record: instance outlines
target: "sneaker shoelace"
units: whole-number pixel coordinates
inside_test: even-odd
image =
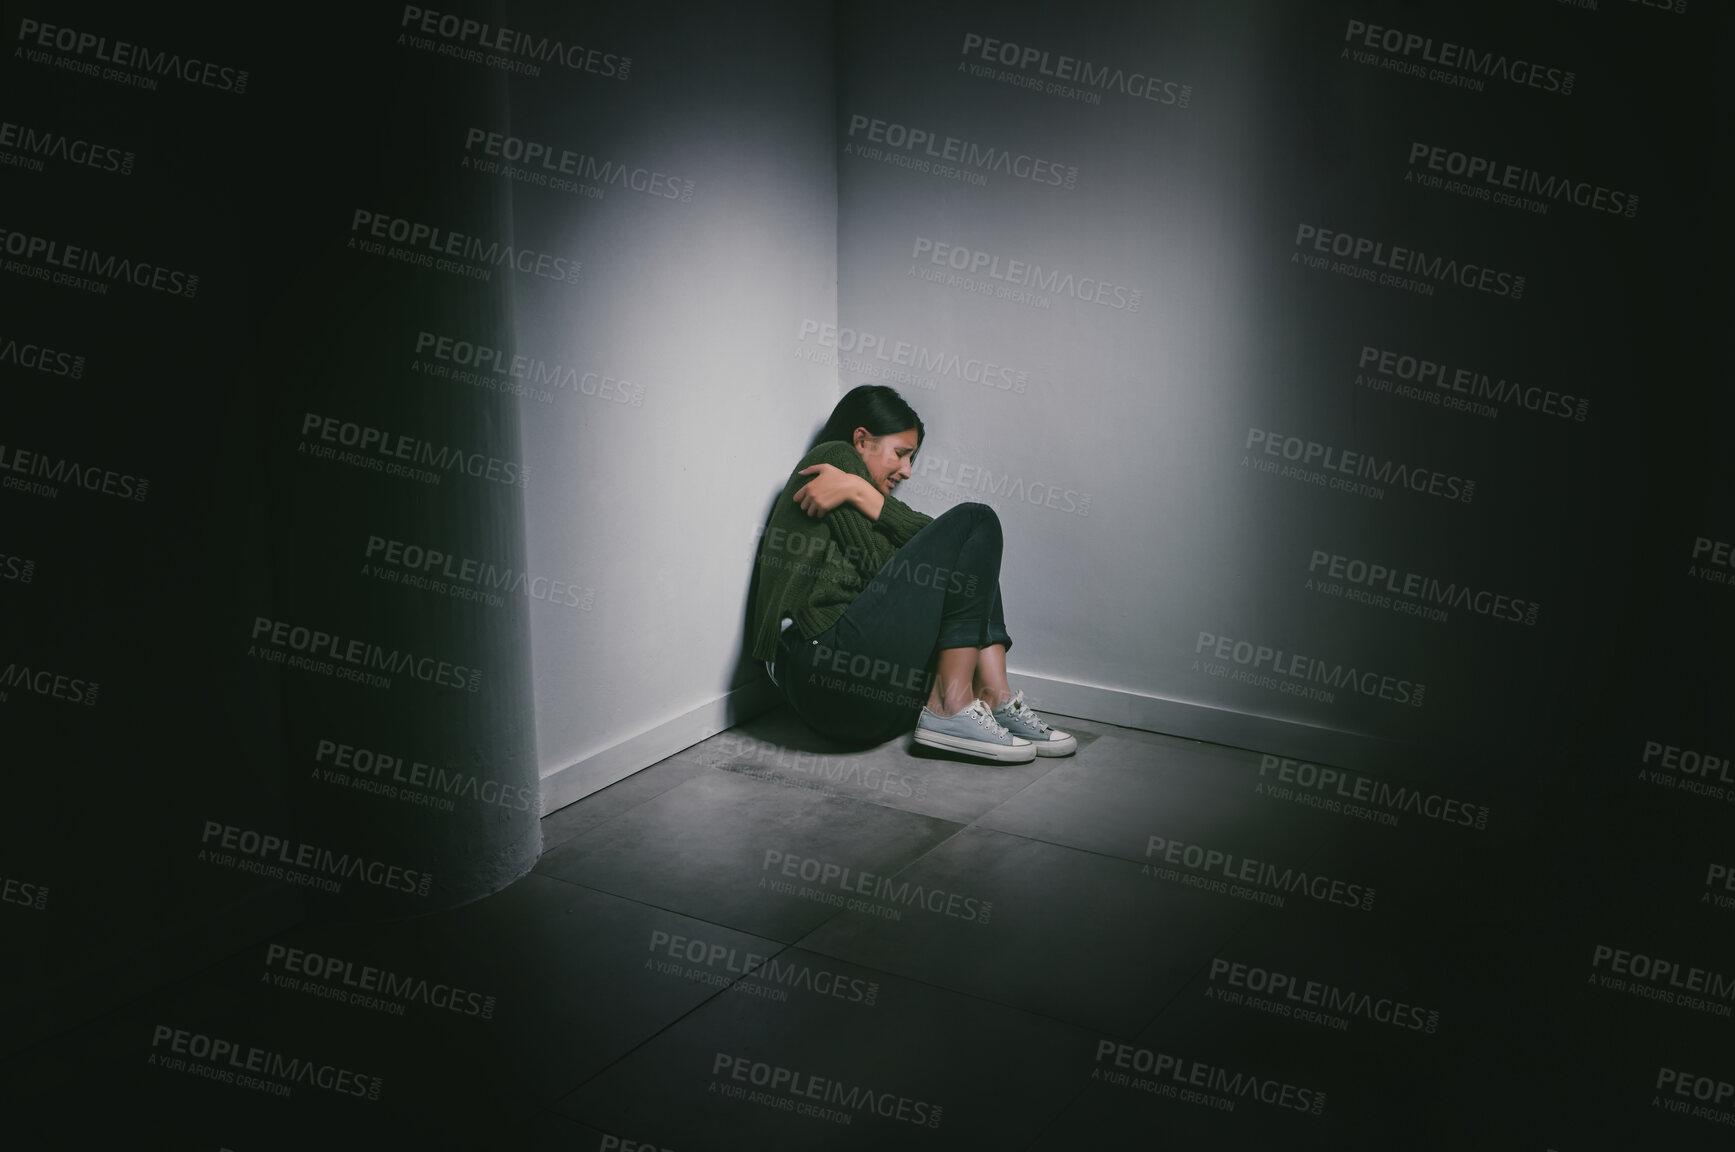
[[[1009,703],[1004,706],[1004,710],[1034,727],[1040,733],[1046,733],[1051,730],[1049,725],[1031,710],[1023,698],[1023,693],[1020,689]]]
[[[972,702],[972,707],[968,709],[979,724],[997,735],[1007,734],[1004,726],[994,719],[991,712],[982,701],[978,700]]]

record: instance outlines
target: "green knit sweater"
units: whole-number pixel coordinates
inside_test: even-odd
[[[933,519],[888,495],[877,522],[847,502],[816,519],[805,513],[792,495],[815,477],[799,470],[824,462],[871,481],[871,477],[859,454],[845,441],[827,441],[813,447],[793,470],[762,533],[756,560],[758,584],[755,600],[752,659],[774,660],[782,617],[788,614],[806,637],[815,637],[831,626],[903,544]]]

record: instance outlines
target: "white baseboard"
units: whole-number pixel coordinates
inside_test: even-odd
[[[541,811],[544,816],[702,741],[772,707],[779,699],[773,685],[762,677],[720,697],[541,778]]]
[[[1428,756],[1426,750],[1366,734],[1247,714],[1198,703],[1173,700],[1110,687],[1033,675],[1012,669],[1011,673],[1032,707],[1045,712],[1351,768],[1380,772],[1414,768]],[[754,716],[780,702],[773,685],[764,680],[753,682],[540,779],[542,815],[553,812]]]
[[[1045,677],[1009,669],[1010,676],[1025,693],[1027,702],[1038,711],[1079,718],[1344,767],[1381,771],[1412,768],[1427,754],[1424,750],[1377,736],[1243,713],[1210,705],[1141,694],[1121,689]]]

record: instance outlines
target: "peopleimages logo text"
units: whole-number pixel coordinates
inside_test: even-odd
[[[668,175],[657,170],[630,166],[556,145],[472,126],[466,131],[464,145],[465,153],[476,151],[488,156],[539,168],[543,175],[567,176],[593,182],[598,186],[614,185],[654,197],[690,202],[694,189],[694,181]]]
[[[828,1077],[755,1060],[748,1056],[717,1051],[710,1072],[720,1079],[726,1078],[766,1090],[762,1098],[753,1101],[800,1114],[810,1099],[839,1107],[825,1112],[850,1110],[842,1114],[846,1122],[862,1115],[874,1115],[923,1127],[936,1128],[940,1126],[944,1110],[941,1105]],[[824,1115],[815,1117],[836,1121],[836,1116]]]
[[[366,640],[351,638],[263,616],[256,616],[251,629],[251,638],[255,646],[270,646],[355,667],[408,676],[428,684],[478,691],[482,681],[482,670],[399,649],[389,649]]]
[[[1105,1038],[1097,1041],[1092,1079],[1107,1079],[1112,1083],[1125,1083],[1124,1077],[1116,1080],[1113,1068],[1146,1074],[1164,1088],[1170,1083],[1222,1094],[1232,1106],[1236,1098],[1253,1100],[1269,1105],[1317,1116],[1323,1113],[1327,1095],[1322,1091],[1299,1086],[1277,1079],[1239,1071]],[[1184,1088],[1179,1098],[1189,1099]]]
[[[1219,956],[1212,959],[1208,979],[1231,988],[1284,1001],[1283,1016],[1302,1008],[1316,1009],[1343,1019],[1359,1017],[1400,1029],[1434,1034],[1437,1029],[1440,1012],[1389,997],[1378,996],[1281,971],[1229,960]]]
[[[311,433],[320,440],[354,449],[370,461],[369,452],[383,458],[408,461],[449,472],[456,472],[510,486],[528,487],[530,465],[493,457],[481,452],[467,452],[458,448],[312,412],[305,412],[300,430],[304,437]]]
[[[274,942],[267,946],[264,967],[311,980],[340,984],[347,993],[376,993],[394,1000],[420,1003],[425,1006],[483,1019],[493,1018],[496,997],[438,981],[402,975],[393,971],[322,953],[311,952]]]
[[[74,704],[94,706],[98,700],[100,686],[96,681],[38,666],[10,661],[0,668],[0,689],[24,691]],[[0,699],[6,694],[0,691]]]
[[[1442,173],[1495,190],[1536,198],[1541,201],[1564,202],[1612,215],[1635,217],[1640,198],[1635,194],[1557,175],[1547,175],[1532,169],[1417,141],[1410,144],[1408,159],[1412,169],[1419,166],[1431,172]],[[1528,206],[1523,201],[1516,206]]]
[[[1658,1101],[1664,1110],[1726,1126],[1735,1125],[1735,1111],[1730,1111],[1728,1106],[1735,1106],[1735,1082],[1718,1077],[1660,1065],[1653,1088],[1660,1096]]]
[[[1355,667],[1205,631],[1199,631],[1194,655],[1228,661],[1256,672],[1265,671],[1276,677],[1334,688],[1348,688],[1363,695],[1415,707],[1422,707],[1426,684],[1371,670],[1360,670]]]
[[[913,490],[954,494],[958,490],[1040,506],[1085,516],[1090,514],[1092,494],[1046,481],[1030,481],[1007,472],[996,474],[990,467],[969,462],[959,462],[935,453],[925,452],[911,483],[924,485]],[[932,488],[931,484],[944,484],[948,488]]]
[[[487,805],[496,805],[512,811],[529,812],[536,797],[529,786],[509,788],[498,781],[425,763],[414,758],[365,747],[359,747],[331,739],[319,738],[315,746],[314,762],[337,770],[343,774],[395,787],[399,785],[446,797],[466,798]]]
[[[1318,901],[1350,907],[1366,912],[1374,910],[1375,888],[1300,869],[1241,856],[1203,845],[1184,842],[1153,834],[1147,840],[1146,857],[1208,876],[1254,885],[1276,892],[1304,895]]]
[[[522,62],[537,64],[554,63],[573,71],[586,72],[623,81],[628,79],[632,62],[631,58],[602,50],[484,22],[453,14],[405,4],[400,21],[400,28],[443,40],[460,49],[465,58],[480,56],[480,50],[495,52]]]
[[[974,275],[980,275],[1046,293],[1067,296],[1119,310],[1138,312],[1143,296],[1142,290],[1111,283],[1104,280],[1010,258],[1003,259],[1000,255],[919,236],[914,239],[911,260],[923,260]]]
[[[1276,782],[1335,800],[1363,803],[1395,813],[1400,812],[1418,815],[1447,824],[1478,830],[1486,830],[1490,811],[1487,806],[1474,804],[1404,784],[1395,784],[1348,770],[1266,753],[1261,756],[1259,776],[1263,782],[1269,772]]]
[[[1522,298],[1526,278],[1522,275],[1439,255],[1430,256],[1421,251],[1319,227],[1304,223],[1298,226],[1294,241],[1296,248],[1311,247],[1315,252],[1329,254],[1355,262],[1362,262],[1427,281],[1456,284],[1462,287],[1516,300]]]
[[[1574,72],[1464,45],[1349,18],[1343,40],[1347,43],[1403,58],[1415,57],[1423,63],[1485,79],[1503,80],[1520,86],[1534,88],[1567,97],[1572,94],[1575,81]]]
[[[1665,987],[1678,994],[1699,993],[1727,1002],[1735,1002],[1735,973],[1702,968],[1673,959],[1636,952],[1599,942],[1593,947],[1591,967],[1595,970],[1602,970]]]
[[[425,248],[429,254],[457,257],[496,267],[504,265],[541,278],[570,283],[578,282],[581,265],[578,261],[448,230],[421,222],[357,208],[352,214],[351,233],[406,245],[412,250]]]
[[[1355,557],[1314,549],[1307,568],[1310,574],[1411,599],[1432,606],[1443,606],[1466,611],[1489,618],[1535,626],[1539,609],[1537,602],[1515,597],[1487,588],[1479,588]]]
[[[47,129],[41,129],[8,121],[0,121],[0,149],[16,149],[26,157],[60,160],[101,171],[127,175],[132,172],[135,156],[133,152]]]
[[[71,484],[91,492],[98,492],[121,499],[144,502],[149,490],[149,480],[94,464],[82,464],[71,458],[0,444],[0,473],[9,472],[36,477],[51,484]]]
[[[1488,401],[1579,422],[1586,421],[1590,402],[1588,398],[1520,382],[1414,355],[1363,345],[1359,354],[1358,369],[1380,373],[1396,379],[1471,398],[1471,402]]]
[[[593,396],[616,403],[643,406],[644,386],[593,371],[524,354],[512,354],[501,348],[419,329],[414,346],[416,354],[461,369],[522,382],[528,387]],[[503,386],[490,390],[511,391]],[[454,378],[468,381],[461,373]]]
[[[422,576],[438,576],[457,585],[466,586],[487,592],[504,592],[567,607],[586,607],[592,591],[572,581],[532,575],[525,571],[413,543],[370,534],[364,550],[364,558],[377,564],[385,564]],[[459,598],[472,599],[476,597],[455,594]]]
[[[961,56],[978,58],[985,62],[1053,78],[1097,90],[1118,92],[1131,97],[1184,108],[1189,106],[1193,92],[1190,85],[1160,78],[1153,74],[1116,68],[1033,47],[966,32],[962,43]]]
[[[378,1101],[383,1082],[379,1076],[359,1073],[336,1065],[321,1063],[208,1034],[159,1024],[153,1028],[150,1063],[174,1071],[189,1071],[212,1080],[287,1097],[291,1086],[304,1085],[343,1095]],[[187,1058],[207,1063],[187,1065]]]
[[[201,836],[202,858],[218,849],[269,864],[268,878],[281,878],[283,868],[304,869],[334,878],[355,879],[374,887],[426,896],[432,880],[432,874],[345,852],[340,853],[328,848],[215,820],[206,820]]]
[[[821,348],[834,349],[843,355],[843,366],[865,374],[882,375],[868,359],[919,373],[929,373],[1021,394],[1027,391],[1030,377],[1028,372],[980,358],[970,357],[877,333],[803,319],[797,337],[805,344],[811,337]],[[916,379],[908,373],[896,373],[895,378],[907,383]]]
[[[106,36],[24,18],[20,20],[17,41],[29,47],[55,50],[121,68],[131,69],[154,76],[175,78],[184,82],[241,95],[247,90],[248,71],[194,57],[150,48],[123,40],[111,40]]]
[[[852,113],[847,134],[854,140],[858,135],[874,143],[975,169],[1029,180],[1036,183],[1071,189],[1077,185],[1078,169],[1054,161],[937,133],[930,130]]]
[[[5,335],[0,335],[0,366],[10,366],[76,380],[83,376],[86,357],[82,354],[51,348],[28,340],[21,340]]]
[[[1707,563],[1735,569],[1735,544],[1705,536],[1696,536],[1692,548],[1692,560],[1698,563]]]
[[[28,262],[36,262],[93,278],[96,282],[125,284],[192,300],[198,292],[199,275],[150,262],[100,251],[48,237],[0,228],[0,251]]]
[[[762,863],[762,872],[777,871],[784,876],[909,907],[917,906],[957,919],[986,923],[992,908],[992,903],[961,894],[835,863],[767,848]]]
[[[1382,484],[1394,485],[1440,498],[1470,503],[1475,493],[1475,481],[1442,472],[1389,459],[1382,460],[1367,453],[1344,449],[1295,436],[1250,426],[1243,451],[1281,457],[1303,466],[1314,467]]]

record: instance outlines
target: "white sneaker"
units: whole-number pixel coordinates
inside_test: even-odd
[[[975,699],[969,706],[949,717],[938,716],[923,707],[913,736],[917,743],[936,748],[978,756],[1004,763],[1024,763],[1035,759],[1037,748],[1032,742],[1014,735],[996,721],[985,703]]]

